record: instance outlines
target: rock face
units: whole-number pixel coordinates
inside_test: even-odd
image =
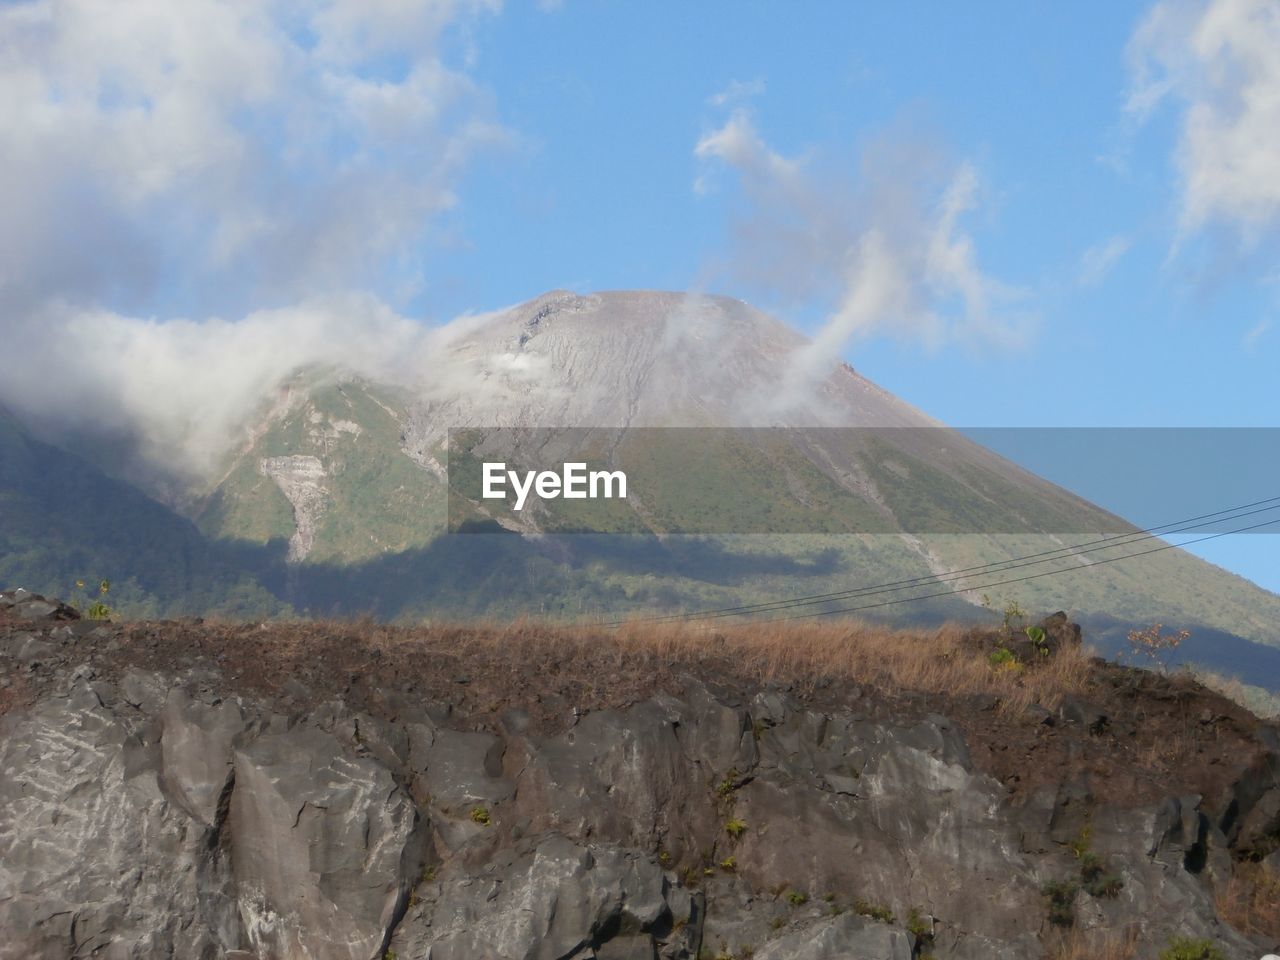
[[[265,457],[259,465],[260,472],[274,481],[289,502],[294,514],[295,530],[289,541],[288,558],[291,562],[299,562],[305,559],[314,545],[316,526],[326,507],[326,498],[323,483],[326,474],[323,464],[317,457],[308,455]]]
[[[332,700],[304,708],[225,691],[203,667],[169,675],[132,669],[109,679],[84,666],[59,669],[35,699],[0,714],[0,958],[308,958],[312,960],[672,960],[753,956],[761,960],[911,960],[918,957],[1021,960],[1043,956],[1064,913],[1083,931],[1137,931],[1137,958],[1154,958],[1172,936],[1211,939],[1229,960],[1253,960],[1276,944],[1247,938],[1217,918],[1213,882],[1227,876],[1242,845],[1262,855],[1280,831],[1280,745],[1272,732],[1254,764],[1218,799],[1172,793],[1156,805],[1122,806],[1095,802],[1081,783],[1061,783],[1013,800],[1004,784],[977,770],[962,732],[944,715],[888,723],[851,711],[821,713],[783,689],[714,689],[690,677],[680,696],[662,693],[630,706],[575,715],[567,728],[539,734],[515,708],[486,730],[456,719],[446,703],[403,703],[379,719]],[[0,665],[13,678],[35,669],[31,643],[71,643],[70,625],[0,632]]]
[[[54,621],[79,619],[79,613],[73,608],[57,600],[50,600],[24,589],[20,588],[16,590],[0,592],[0,612],[21,620],[42,621]]]

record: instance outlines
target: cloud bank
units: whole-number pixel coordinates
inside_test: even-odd
[[[495,9],[497,0],[249,0],[229,3],[218,0],[29,0],[0,7],[0,283],[0,335],[13,347],[0,356],[0,402],[42,421],[134,431],[142,450],[182,472],[206,472],[261,396],[299,366],[341,362],[373,375],[430,350],[433,335],[357,289],[376,291],[389,303],[412,294],[423,282],[420,250],[437,216],[454,205],[456,186],[473,154],[506,138],[486,95],[467,74],[463,48],[466,28]]]

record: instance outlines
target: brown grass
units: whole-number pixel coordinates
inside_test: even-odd
[[[752,683],[782,682],[808,694],[823,686],[857,684],[889,697],[906,692],[954,698],[978,694],[997,698],[999,711],[1017,713],[1033,702],[1054,710],[1064,696],[1082,691],[1090,674],[1090,655],[1081,647],[1071,647],[1030,663],[995,667],[988,658],[993,644],[972,627],[945,625],[936,629],[894,629],[858,621],[729,624],[721,623],[632,621],[617,627],[554,624],[530,619],[507,623],[475,622],[404,628],[363,620],[270,625],[272,657],[304,659],[316,635],[345,638],[345,642],[394,653],[447,658],[462,667],[484,663],[521,685],[531,676],[550,677],[580,685],[588,694],[620,674],[657,676],[692,667]]]
[[[447,706],[459,724],[496,729],[520,711],[532,736],[553,735],[586,713],[630,707],[664,693],[682,696],[688,682],[709,684],[732,698],[752,696],[764,684],[784,687],[816,709],[838,711],[851,706],[869,719],[908,723],[932,713],[946,714],[965,735],[976,768],[1006,784],[1012,796],[1088,775],[1101,802],[1147,803],[1168,795],[1171,780],[1183,791],[1217,796],[1257,755],[1256,718],[1191,680],[1104,664],[1076,645],[1039,657],[1031,643],[985,627],[949,625],[934,629],[895,629],[851,620],[740,623],[635,621],[616,627],[543,621],[439,623],[405,627],[360,619],[253,623],[178,621],[120,623],[71,647],[59,645],[40,671],[20,674],[30,687],[24,699],[42,697],[62,669],[86,661],[108,682],[134,670],[180,675],[199,665],[222,692],[277,700],[279,710],[306,711],[332,699],[379,718],[405,717],[425,705]],[[1077,697],[1108,718],[1098,729],[1023,709],[1034,703],[1055,712],[1066,697]],[[1014,668],[992,665],[991,654],[1001,644],[1029,658]],[[1207,711],[1223,719],[1207,725],[1197,719]]]
[[[573,626],[550,631],[530,625],[469,634],[470,643],[499,644],[514,653],[548,643],[562,647],[565,655],[613,658],[619,668],[632,660],[723,666],[739,678],[757,682],[784,682],[808,689],[831,682],[858,684],[889,694],[903,690],[956,697],[980,693],[997,697],[1003,710],[1019,711],[1035,702],[1053,710],[1064,696],[1082,690],[1090,669],[1089,655],[1080,647],[1067,648],[1044,660],[1012,667],[994,667],[988,658],[990,648],[982,643],[972,629],[950,624],[934,630],[897,630],[861,622],[839,621],[819,623],[712,625],[695,622],[671,623],[633,622],[611,631]]]
[[[1054,709],[1064,695],[1081,689],[1089,671],[1089,657],[1079,648],[1070,648],[1042,661],[1022,667],[993,667],[988,658],[989,649],[974,640],[972,630],[949,624],[933,631],[897,630],[856,622],[757,624],[710,628],[695,623],[666,625],[637,624],[619,630],[618,644],[651,648],[662,658],[691,661],[711,654],[730,658],[751,680],[782,681],[806,685],[829,679],[869,686],[883,693],[905,690],[956,697],[974,694],[996,695],[1005,710],[1020,710],[1035,702]]]
[[[1239,863],[1229,880],[1216,891],[1215,903],[1218,914],[1225,922],[1246,935],[1269,937],[1280,941],[1280,873],[1263,863]]]
[[[1131,960],[1136,954],[1139,941],[1138,931],[1134,927],[1120,933],[1100,931],[1084,932],[1077,928],[1073,928],[1050,946],[1046,954],[1047,960]]]

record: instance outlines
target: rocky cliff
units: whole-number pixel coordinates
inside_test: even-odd
[[[1280,739],[1276,728],[1191,683],[1087,660],[1066,618],[1048,619],[1043,643],[964,631],[917,637],[923,657],[906,659],[907,635],[815,633],[822,659],[803,652],[804,632],[764,635],[580,632],[571,639],[543,628],[393,630],[368,624],[221,625],[181,622],[116,625],[78,619],[72,610],[19,593],[0,598],[0,958],[341,958],[345,960],[617,960],[754,957],[758,960],[1095,957],[1155,958],[1178,939],[1210,942],[1227,960],[1254,960],[1280,938],[1267,905],[1280,845]]]

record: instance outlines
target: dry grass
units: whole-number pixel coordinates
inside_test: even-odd
[[[1263,863],[1243,863],[1238,865],[1229,880],[1216,891],[1215,906],[1220,917],[1237,930],[1251,936],[1262,936],[1280,940],[1280,873]]]
[[[1183,729],[1172,732],[1166,732],[1164,736],[1152,740],[1138,752],[1139,763],[1146,768],[1154,770],[1166,770],[1176,766],[1195,751],[1198,742],[1190,730]]]
[[[316,629],[344,633],[364,644],[389,650],[406,644],[445,652],[463,662],[478,657],[492,663],[497,656],[513,678],[550,671],[562,676],[575,674],[588,687],[613,671],[665,671],[687,665],[712,668],[724,674],[755,683],[782,682],[808,692],[833,683],[857,684],[888,695],[903,691],[952,697],[980,694],[997,697],[1002,711],[1020,711],[1033,702],[1054,710],[1063,697],[1081,691],[1090,673],[1090,654],[1082,647],[1069,647],[1036,662],[996,667],[988,660],[991,647],[974,628],[951,624],[935,629],[895,629],[859,621],[727,624],[723,623],[633,621],[617,627],[566,625],[528,619],[509,623],[438,624],[416,628],[390,627],[368,620],[303,625],[293,641],[288,627],[273,630],[273,648],[286,651]]]
[[[1077,928],[1073,928],[1050,946],[1046,955],[1047,960],[1132,960],[1136,955],[1139,942],[1139,933],[1134,927],[1120,933],[1097,931],[1084,932]]]
[[[621,658],[652,657],[667,663],[728,663],[736,675],[757,682],[782,681],[806,688],[829,682],[857,683],[887,694],[903,690],[954,697],[975,694],[998,696],[1002,709],[1018,711],[1035,702],[1053,709],[1064,696],[1081,690],[1090,670],[1089,655],[1079,647],[1064,649],[1053,656],[1025,665],[994,667],[988,658],[989,648],[976,639],[972,629],[949,624],[935,630],[896,630],[861,622],[837,621],[821,623],[714,625],[696,623],[630,623],[612,633],[570,627],[560,633],[561,641],[587,646],[596,657],[606,650]]]

